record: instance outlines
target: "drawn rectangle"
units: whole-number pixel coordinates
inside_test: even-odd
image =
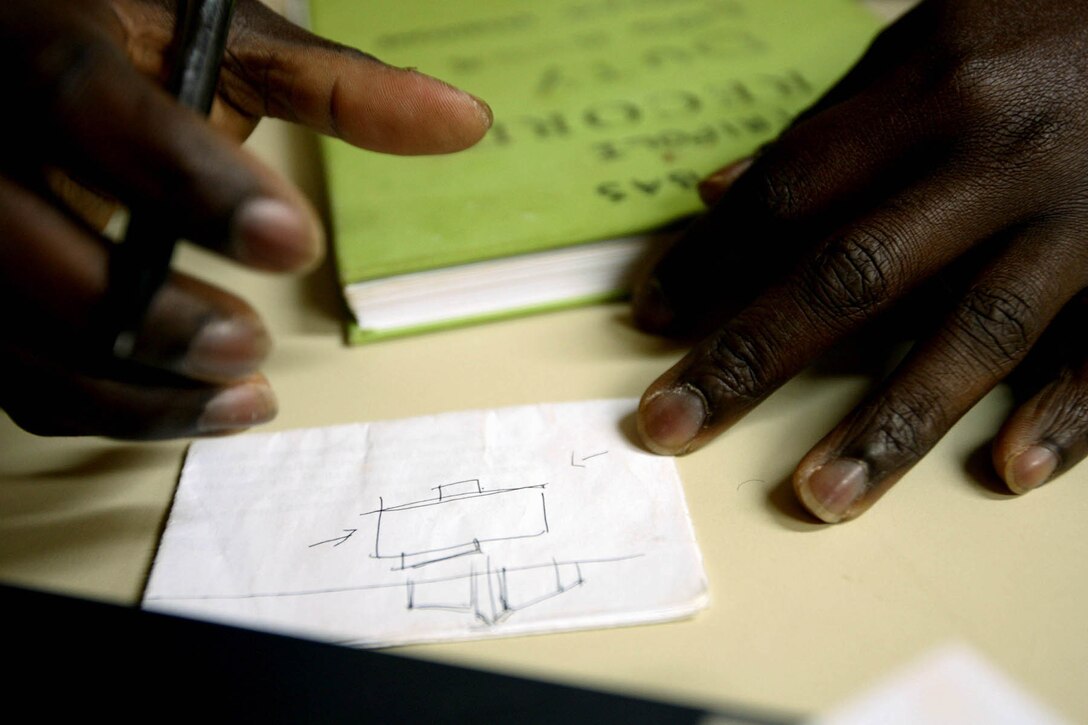
[[[375,554],[379,559],[458,550],[481,542],[539,536],[547,532],[547,522],[543,493],[539,487],[506,489],[381,510]]]

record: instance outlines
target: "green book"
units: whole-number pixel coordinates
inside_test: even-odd
[[[394,64],[419,68],[487,100],[496,120],[486,139],[472,149],[447,156],[397,157],[358,150],[331,139],[324,146],[333,223],[333,245],[344,294],[355,317],[351,340],[357,342],[614,298],[626,293],[632,267],[660,230],[700,210],[696,182],[720,166],[749,154],[813,101],[860,56],[880,24],[855,0],[399,0],[310,0],[314,30]]]

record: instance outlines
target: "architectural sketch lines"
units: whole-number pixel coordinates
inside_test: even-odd
[[[485,489],[478,492],[471,492],[421,500],[390,507],[383,507],[379,496],[379,508],[358,514],[364,516],[382,513],[386,511],[401,511],[422,507],[442,505],[458,499],[467,497],[474,498],[508,494],[513,492],[534,489],[543,489],[549,484],[545,483],[519,487],[489,490]]]
[[[459,581],[453,590],[432,584],[430,588],[438,591],[428,592],[428,587],[410,579],[406,582],[407,606],[408,610],[436,610],[471,614],[482,626],[491,626],[502,622],[517,613],[551,600],[585,584],[580,562],[561,564],[553,559],[550,573],[546,566],[531,570],[514,570],[503,567],[493,568],[488,557],[485,570],[481,572],[473,566],[464,581]],[[481,577],[486,581],[486,597],[480,582]]]
[[[617,399],[486,408],[197,441],[190,445],[141,599],[146,609],[367,647],[485,638],[670,620],[698,610],[707,600],[705,576],[674,460],[646,452],[630,438],[627,423],[637,400]]]
[[[525,550],[517,543],[550,535],[552,527],[548,509],[548,483],[489,488],[478,477],[432,486],[425,497],[390,505],[385,494],[377,496],[378,507],[357,515],[374,529],[372,537],[365,533],[353,539],[363,526],[339,529],[339,534],[310,543],[306,548],[329,552],[349,542],[372,541],[365,558],[385,561],[396,579],[351,586],[306,590],[218,596],[164,597],[160,599],[251,599],[321,595],[402,588],[406,609],[423,617],[428,612],[466,616],[474,627],[493,627],[528,609],[541,606],[587,584],[586,567],[605,566],[638,558],[643,554],[616,557],[560,559],[542,552],[539,545]],[[608,454],[607,449],[578,458],[572,450],[571,465],[584,468],[585,462]]]
[[[378,496],[378,508],[359,515],[374,518],[374,539],[369,558],[392,561],[391,572],[406,572],[404,583],[408,610],[429,610],[469,614],[479,625],[492,626],[525,609],[539,605],[585,584],[580,561],[560,563],[553,556],[549,570],[541,567],[508,567],[494,564],[485,547],[490,544],[513,542],[545,536],[551,532],[547,506],[547,483],[487,489],[478,477],[432,486],[433,496],[388,506],[384,496]],[[409,573],[451,562],[465,557],[468,571],[460,576],[438,579],[425,579]],[[582,464],[575,463],[575,453],[571,453],[571,464],[583,466],[585,461],[607,454],[607,450],[581,457]],[[338,546],[355,532],[353,528],[347,536],[320,541]],[[479,555],[486,558],[482,569],[474,563]]]
[[[444,556],[431,558],[413,563],[409,563],[409,555],[402,552],[400,555],[400,565],[392,568],[393,571],[409,569],[417,569],[428,565],[450,560],[465,556],[481,553],[482,550],[479,541],[474,539],[471,548],[466,549]],[[373,557],[376,558],[389,558],[387,557]],[[437,553],[433,551],[427,553]],[[462,548],[460,547],[450,547],[453,548]]]
[[[379,496],[379,508],[360,515],[376,517],[374,544],[370,557],[398,562],[392,570],[413,569],[459,557],[482,553],[481,544],[539,537],[549,533],[545,492],[546,484],[485,490],[478,479],[469,479],[433,487],[438,496],[390,506]]]
[[[453,482],[448,484],[443,484],[432,488],[431,490],[437,490],[439,495],[437,500],[442,501],[443,495],[450,496],[447,490],[459,486],[464,487],[465,484],[470,484],[467,493],[476,493],[478,494],[483,492],[479,479],[468,479],[466,480]]]
[[[150,595],[146,597],[147,601],[223,600],[261,599],[268,598],[303,597],[372,590],[405,588],[405,580],[397,580],[377,583],[285,591],[273,591],[232,594],[198,594],[170,595],[166,594]],[[539,569],[551,570],[557,565],[578,565],[579,569],[599,565],[608,565],[643,558],[643,553],[612,557],[586,558],[541,562],[506,568],[508,572],[529,571]],[[472,575],[468,571],[448,576],[416,579],[413,584],[418,585],[464,580]]]

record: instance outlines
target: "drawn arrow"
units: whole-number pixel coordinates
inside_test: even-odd
[[[334,542],[333,547],[338,546],[347,541],[358,529],[344,529],[342,530],[348,533],[344,536],[334,538],[310,544],[308,548],[312,548],[324,544]]]
[[[593,454],[588,456],[581,458],[581,463],[575,463],[575,454],[572,450],[571,454],[570,465],[574,467],[578,467],[585,468],[584,462],[596,457],[604,455],[608,453],[608,450]]]

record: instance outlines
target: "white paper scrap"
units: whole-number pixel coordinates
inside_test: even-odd
[[[149,609],[364,646],[383,646],[656,622],[690,616],[707,604],[706,580],[674,460],[643,452],[620,428],[636,401],[613,400],[527,406],[207,440],[191,445],[142,604]]]
[[[959,725],[983,722],[987,725],[1070,725],[1067,721],[1031,695],[969,646],[961,643],[952,643],[932,651],[826,715],[811,721],[809,725]]]

